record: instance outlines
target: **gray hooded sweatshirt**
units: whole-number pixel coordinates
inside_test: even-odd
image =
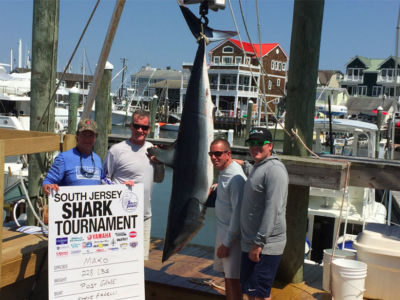
[[[289,178],[285,167],[278,157],[273,155],[254,165],[248,171],[248,177],[244,187],[243,197],[240,220],[241,234],[241,247],[243,252],[249,252],[254,243],[262,247],[262,254],[273,255],[282,255],[286,242],[286,208]]]

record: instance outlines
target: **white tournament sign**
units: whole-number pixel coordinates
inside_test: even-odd
[[[122,185],[72,186],[60,188],[59,192],[52,194],[49,199],[49,237],[48,241],[49,261],[49,299],[68,299],[81,300],[104,299],[145,299],[144,292],[143,232],[143,184],[135,184],[132,188]]]

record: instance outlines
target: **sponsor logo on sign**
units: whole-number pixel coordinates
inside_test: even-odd
[[[91,248],[93,246],[92,242],[83,242],[82,244],[82,248]]]
[[[123,238],[117,238],[117,242],[126,241],[129,239],[126,237]]]
[[[126,212],[131,213],[135,211],[138,205],[138,198],[135,193],[131,192],[133,191],[125,190],[122,194],[120,199],[121,201],[122,207]]]
[[[105,249],[104,249],[100,248],[102,249],[97,249],[96,252],[105,252]]]
[[[90,234],[87,236],[87,240],[98,239],[102,239],[109,238],[111,237],[111,233],[99,233],[97,234]]]
[[[56,252],[56,256],[68,256],[68,251],[62,251],[60,252]]]
[[[71,253],[73,255],[77,255],[81,253],[81,250],[72,250]]]
[[[70,238],[70,240],[71,244],[73,242],[79,242],[83,241],[83,238],[81,237],[74,237]]]
[[[70,248],[69,247],[68,245],[63,245],[61,246],[56,246],[57,251],[58,250]]]
[[[115,235],[118,236],[125,236],[128,235],[124,232],[115,232]]]
[[[132,231],[129,233],[129,237],[131,238],[135,238],[137,236],[137,232],[136,231]]]
[[[56,238],[56,245],[68,244],[68,237],[64,237],[62,238]]]
[[[79,248],[80,244],[78,243],[71,243],[71,247],[74,248]]]
[[[109,250],[114,251],[116,251],[120,249],[117,247],[112,247],[110,248],[109,249]]]
[[[128,244],[126,243],[121,243],[120,246],[122,249],[126,249]]]
[[[129,243],[130,247],[135,248],[138,244],[136,241],[135,242],[131,242]]]

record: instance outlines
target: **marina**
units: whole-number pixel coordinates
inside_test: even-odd
[[[253,162],[245,142],[252,130],[270,129],[274,143],[274,152],[287,170],[288,196],[284,198],[286,214],[280,214],[286,247],[282,244],[282,256],[271,293],[273,299],[373,299],[396,300],[395,286],[400,279],[400,164],[398,160],[400,124],[399,112],[400,77],[398,56],[399,12],[395,55],[380,54],[381,58],[367,58],[348,51],[345,71],[321,69],[320,54],[328,44],[321,43],[323,15],[331,16],[323,0],[311,1],[295,0],[290,4],[292,33],[290,44],[281,37],[268,34],[268,40],[261,39],[261,25],[257,0],[255,4],[256,18],[244,13],[241,0],[233,1],[242,16],[243,25],[237,25],[231,1],[207,0],[178,0],[173,14],[167,4],[144,3],[137,6],[138,12],[149,5],[157,18],[145,27],[130,24],[124,16],[134,5],[125,0],[116,0],[114,10],[106,3],[110,19],[102,47],[96,44],[103,33],[97,33],[96,41],[84,46],[88,27],[100,1],[88,10],[91,14],[76,45],[70,37],[67,47],[61,43],[65,28],[59,26],[59,18],[69,5],[62,1],[33,1],[32,49],[23,49],[21,38],[18,43],[18,68],[11,48],[9,64],[0,63],[0,168],[4,175],[0,179],[0,208],[4,215],[0,227],[0,299],[116,299],[134,297],[141,299],[229,299],[230,286],[223,274],[213,269],[217,226],[215,209],[207,206],[211,185],[216,182],[219,174],[213,159],[225,153],[210,149],[211,140],[224,137],[230,142],[232,159]],[[124,178],[121,185],[100,185],[100,166],[105,160],[104,173],[112,174],[108,162],[120,171],[122,167],[105,155],[111,146],[130,138],[135,146],[134,132],[147,132],[140,137],[156,145],[143,152],[143,161],[149,157],[156,169],[165,164],[165,177],[159,181],[154,169],[154,185],[150,208],[147,183]],[[76,153],[74,167],[76,179],[94,181],[92,188],[70,187],[82,198],[50,193],[57,185],[42,183],[57,154],[73,148]],[[93,75],[84,49],[80,71],[72,72],[77,49],[96,45],[98,57]],[[138,26],[158,43],[140,42],[135,50],[121,45],[121,27],[132,29],[124,34],[124,46],[130,43]],[[113,77],[116,48],[136,54],[129,59],[147,63],[136,72],[128,69],[125,54],[117,52],[123,66]],[[180,59],[180,66],[152,67],[148,61],[160,66],[160,62],[150,55],[156,48],[158,57],[165,63],[170,52]],[[252,39],[246,27],[246,18],[257,24],[258,40]],[[142,260],[142,253],[146,258],[146,235],[149,230],[149,215],[152,226],[149,260]],[[271,151],[271,137],[249,145]],[[66,65],[58,54],[71,46],[75,47]],[[139,108],[148,111],[149,116],[132,120],[132,113]],[[81,129],[92,142],[82,152],[83,139]],[[341,49],[329,55],[332,62],[347,47],[346,42]],[[68,30],[79,33],[82,29],[69,22]],[[261,183],[254,191],[270,190],[266,183]],[[225,19],[228,4],[233,23]],[[138,57],[135,52],[147,52],[149,58]],[[106,198],[106,191],[112,191],[113,201]],[[363,47],[366,55],[374,53],[369,47]],[[167,21],[158,13],[164,7]],[[85,118],[92,118],[83,125],[76,123]],[[83,164],[83,154],[88,155],[85,159],[93,164]],[[121,84],[113,81],[121,75]],[[190,41],[191,49],[185,46],[186,40]],[[135,19],[130,11],[129,22]],[[164,32],[167,23],[174,23]],[[173,28],[177,22],[181,28]]]

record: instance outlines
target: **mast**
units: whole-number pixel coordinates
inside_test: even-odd
[[[123,95],[124,91],[124,82],[126,66],[126,60],[128,59],[124,58],[121,58],[122,64],[123,64],[122,75],[121,79],[122,81],[121,86],[119,92],[119,101],[122,102]]]

